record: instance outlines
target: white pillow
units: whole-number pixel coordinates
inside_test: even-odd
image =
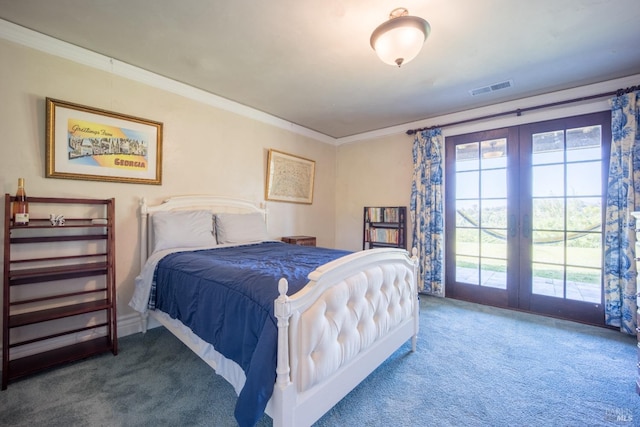
[[[152,221],[154,240],[154,252],[164,249],[188,247],[216,246],[217,242],[213,227],[213,215],[210,211],[202,210],[192,210],[190,211],[170,211],[158,212],[152,215]]]
[[[240,243],[269,240],[264,219],[262,214],[257,212],[246,214],[220,213],[215,215],[217,239],[219,243]]]

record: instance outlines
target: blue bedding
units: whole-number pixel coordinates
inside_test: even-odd
[[[198,336],[211,344],[223,355],[239,364],[246,374],[246,382],[239,395],[235,410],[235,416],[240,426],[253,426],[261,417],[272,394],[276,376],[277,346],[277,322],[274,315],[274,300],[278,297],[277,282],[284,276],[289,282],[289,296],[298,291],[308,282],[307,275],[319,266],[347,254],[346,251],[294,245],[277,242],[264,242],[250,245],[173,253],[166,256],[158,263],[154,276],[155,288],[155,307],[184,323]]]

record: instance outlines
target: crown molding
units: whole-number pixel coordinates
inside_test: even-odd
[[[524,109],[539,105],[565,101],[571,99],[590,96],[636,85],[640,79],[640,73],[628,76],[591,84],[510,101],[502,102],[486,106],[443,115],[431,118],[341,138],[336,139],[336,145],[340,145],[386,137],[393,135],[405,134],[408,129],[436,126],[442,123],[456,122],[518,109]],[[507,116],[486,120],[480,120],[469,123],[443,128],[443,136],[449,136],[529,123],[591,113],[609,109],[609,98],[604,97],[584,101],[554,106],[520,115]]]
[[[328,144],[336,145],[336,139],[241,104],[151,72],[115,59],[48,36],[4,20],[0,19],[0,38],[59,57],[106,72],[178,95],[211,106],[282,129]]]

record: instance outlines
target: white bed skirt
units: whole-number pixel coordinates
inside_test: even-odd
[[[172,318],[166,313],[159,310],[148,310],[147,312],[150,316],[167,329],[210,366],[214,369],[217,374],[221,376],[232,385],[237,396],[242,389],[246,380],[245,374],[241,367],[234,361],[225,357],[220,353],[210,344],[198,337],[193,331],[178,320]],[[270,399],[264,412],[273,418],[271,409],[272,405],[272,399]],[[144,320],[143,331],[147,329],[146,320]]]

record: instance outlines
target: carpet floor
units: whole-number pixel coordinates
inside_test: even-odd
[[[635,391],[637,339],[611,330],[454,300],[422,296],[418,351],[411,354],[408,342],[317,422],[317,426],[640,426],[640,398]],[[235,426],[233,413],[236,397],[233,388],[164,328],[155,328],[144,334],[135,334],[119,339],[119,355],[104,354],[15,381],[0,393],[0,426]],[[258,426],[271,426],[271,419],[265,415]]]

